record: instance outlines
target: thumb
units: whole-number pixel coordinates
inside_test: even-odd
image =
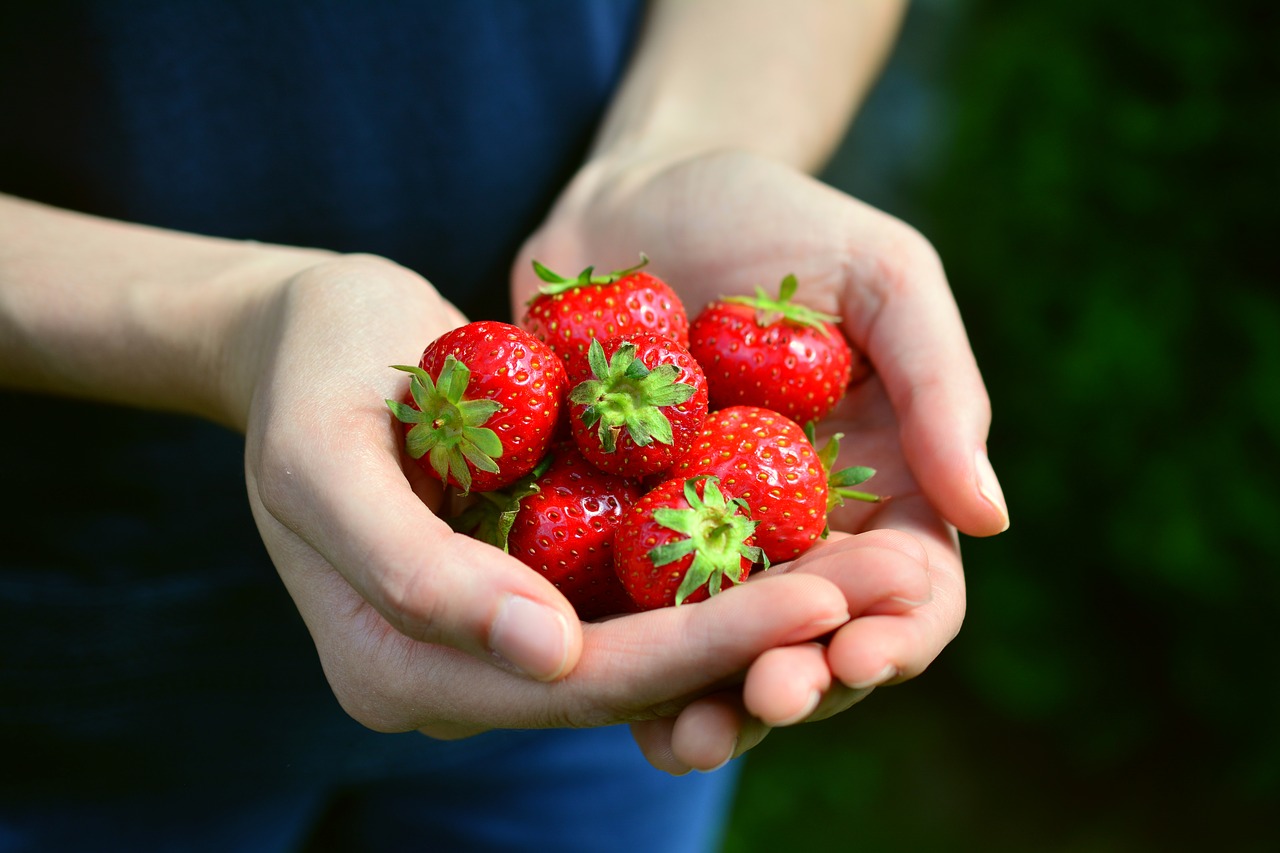
[[[285,479],[250,476],[250,491],[263,533],[282,573],[295,569],[305,571],[306,560],[299,558],[296,567],[285,565],[298,548],[270,547],[282,535],[299,539],[333,568],[398,631],[419,641],[449,646],[543,682],[558,679],[575,667],[582,648],[581,626],[571,606],[549,581],[502,551],[451,530],[414,491],[399,464],[396,453],[364,444],[364,453],[323,454],[295,467]],[[271,517],[263,524],[263,511]]]

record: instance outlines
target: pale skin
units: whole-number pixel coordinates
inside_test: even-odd
[[[399,435],[382,401],[402,394],[405,377],[388,365],[415,362],[427,341],[466,320],[418,275],[379,258],[205,238],[112,222],[0,196],[0,384],[189,412],[245,432],[248,494],[261,535],[312,636],[334,693],[350,715],[372,729],[457,737],[496,727],[593,726],[628,722],[648,761],[669,773],[711,769],[758,743],[770,728],[838,714],[878,686],[921,673],[959,630],[965,608],[956,532],[991,535],[1007,527],[1007,512],[985,457],[989,405],[939,262],[926,241],[910,228],[806,176],[829,154],[889,47],[899,12],[896,4],[675,2],[656,4],[637,57],[588,161],[521,254],[513,273],[513,303],[521,307],[533,287],[531,257],[562,270],[631,265],[644,250],[690,305],[797,274],[807,303],[841,315],[846,336],[872,357],[878,376],[854,389],[827,426],[845,433],[844,460],[878,467],[875,488],[895,496],[887,504],[848,506],[833,519],[834,536],[797,561],[703,603],[583,625],[552,585],[500,551],[451,532],[443,521],[441,488],[402,458]]]

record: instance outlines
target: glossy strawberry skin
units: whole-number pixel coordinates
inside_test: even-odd
[[[651,549],[681,539],[681,534],[662,525],[655,518],[655,511],[661,508],[685,509],[690,506],[684,495],[685,478],[673,477],[652,488],[625,512],[615,535],[615,571],[638,611],[674,606],[677,602],[677,592],[694,560],[694,555],[688,555],[676,562],[656,567],[650,556]],[[703,601],[711,596],[708,587],[701,587],[684,599],[684,603]],[[746,580],[755,564],[744,556],[740,561],[741,580]],[[728,588],[734,584],[726,577],[720,582],[718,591]]]
[[[484,492],[503,488],[531,471],[545,454],[552,441],[565,404],[568,382],[562,363],[545,344],[517,326],[494,321],[476,321],[446,332],[426,347],[418,366],[433,377],[438,377],[448,356],[453,356],[471,371],[466,398],[492,400],[502,407],[484,424],[497,434],[502,443],[502,455],[497,459],[499,471],[495,473],[472,469],[471,491]],[[416,461],[431,476],[442,479],[424,457]],[[462,485],[451,475],[447,481],[454,486]],[[404,400],[412,406],[412,398]]]
[[[719,301],[710,304],[690,323],[690,351],[707,373],[713,410],[738,405],[748,405],[771,409],[801,424],[823,419],[841,399],[850,383],[865,376],[870,370],[865,358],[858,354],[855,374],[855,354],[836,325],[824,322],[820,329],[779,319],[761,327],[755,310],[748,306]]]
[[[540,294],[529,305],[521,325],[549,346],[560,356],[572,373],[579,371],[591,339],[605,340],[619,335],[648,333],[665,335],[687,347],[689,327],[688,315],[678,295],[662,279],[643,271],[633,271],[609,283],[593,283],[555,294]]]
[[[564,594],[584,621],[634,610],[634,606],[618,579],[614,567],[614,534],[624,511],[642,497],[642,487],[634,481],[601,472],[587,462],[572,444],[558,444],[551,452],[555,460],[537,482],[540,491],[523,498],[508,535],[508,553],[546,577]]]
[[[682,344],[666,336],[654,334],[617,335],[600,343],[607,358],[612,358],[625,342],[636,346],[636,357],[649,371],[666,364],[679,370],[676,381],[694,387],[694,393],[687,401],[662,408],[670,423],[673,441],[669,444],[655,440],[644,446],[637,446],[625,429],[617,433],[617,446],[613,452],[605,452],[595,431],[584,418],[587,406],[569,402],[568,411],[572,438],[587,460],[602,471],[636,479],[650,477],[666,471],[683,455],[700,431],[709,409],[708,384],[701,367]],[[570,390],[591,377],[591,371],[585,359],[570,376]]]
[[[828,488],[827,475],[815,449],[799,425],[779,413],[758,407],[737,406],[710,413],[698,437],[667,475],[676,479],[707,474],[717,476],[725,493],[743,499],[751,508],[751,517],[758,522],[754,543],[763,549],[771,563],[790,561],[821,540],[827,521]]]

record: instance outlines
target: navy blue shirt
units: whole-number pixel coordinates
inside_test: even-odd
[[[213,2],[209,0],[43,2],[0,5],[0,191],[96,214],[204,234],[381,254],[421,272],[472,318],[504,316],[508,270],[517,249],[579,163],[627,58],[641,10],[638,2],[459,0],[455,2]],[[0,393],[0,467],[12,506],[0,534],[0,792],[71,785],[189,784],[192,778],[297,777],[339,764],[377,764],[404,748],[370,736],[343,715],[329,693],[309,638],[258,541],[244,494],[241,437],[192,419],[88,404],[69,406],[35,395]]]

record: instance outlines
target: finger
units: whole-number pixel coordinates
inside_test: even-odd
[[[831,673],[827,663],[824,646],[815,642],[795,646],[774,648],[766,652],[751,666],[744,683],[742,694],[744,707],[752,715],[771,727],[788,726],[805,720],[816,711],[832,683]]]
[[[841,591],[823,578],[798,573],[735,587],[702,602],[630,615],[583,626],[584,645],[576,667],[557,682],[547,683],[521,678],[443,646],[404,642],[389,655],[385,644],[377,644],[355,674],[344,706],[360,720],[374,720],[379,730],[419,729],[429,722],[454,721],[467,727],[498,728],[593,727],[676,715],[693,700],[740,681],[753,660],[772,647],[808,641],[829,633],[848,619]],[[317,607],[323,584],[298,585],[297,599],[303,612]],[[349,708],[360,701],[378,707]]]
[[[577,667],[549,699],[564,702],[565,693],[579,693],[590,715],[597,708],[615,715],[670,716],[679,712],[689,701],[725,685],[739,682],[753,661],[770,648],[806,642],[825,635],[849,621],[843,596],[835,585],[816,575],[785,574],[729,589],[703,602],[625,616],[585,627],[587,641]],[[574,723],[604,723],[577,715]]]
[[[909,534],[892,530],[876,530],[854,536],[833,533],[828,540],[811,549],[790,564],[789,570],[813,573],[827,578],[841,588],[852,615],[901,612],[928,602],[933,592],[924,547]]]
[[[848,283],[844,315],[865,320],[849,327],[876,367],[900,420],[903,449],[917,479],[943,516],[967,534],[983,536],[1002,532],[1009,524],[1006,502],[987,454],[986,444],[991,415],[989,399],[950,288],[936,253],[923,237],[905,226],[895,226],[893,245],[878,249],[897,263],[867,264],[858,271],[865,279]]]
[[[855,689],[850,688],[836,681],[826,693],[816,709],[802,721],[806,723],[818,722],[827,719],[845,711],[860,702],[872,693],[875,688]]]
[[[704,772],[713,772],[758,745],[771,731],[766,724],[752,717],[744,708],[741,699],[735,692],[725,691],[701,698],[684,709],[675,720],[671,734],[671,751],[678,761],[694,769]]]
[[[796,646],[773,649],[763,655],[754,663],[745,680],[742,694],[744,707],[750,714],[772,728],[778,728],[825,719],[842,712],[869,695],[871,688],[852,689],[833,679],[827,659],[825,646],[818,644],[802,644]]]
[[[929,557],[929,576],[932,591],[928,602],[900,613],[861,616],[838,629],[828,642],[827,657],[833,675],[850,688],[863,689],[914,677],[924,670],[957,634],[963,621],[965,609],[964,579],[955,539],[950,529],[939,521],[924,498],[909,498],[886,505],[877,521],[911,532],[925,547]]]
[[[759,655],[773,647],[811,641],[849,622],[849,612],[839,587],[816,575],[798,573],[777,575],[729,589],[699,603],[634,614],[589,627],[592,648],[584,655],[575,679],[600,675],[602,681],[617,682],[604,677],[625,660],[629,685],[621,685],[629,692],[646,683],[655,697],[666,694],[682,697],[732,675],[738,678]]]
[[[675,757],[672,744],[672,734],[675,723],[675,718],[659,718],[632,723],[630,727],[633,738],[647,761],[655,768],[674,776],[683,776],[694,768]]]

